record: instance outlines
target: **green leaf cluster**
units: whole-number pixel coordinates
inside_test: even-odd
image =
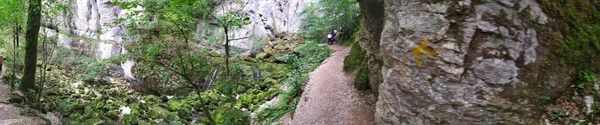
[[[302,14],[302,18],[303,22],[302,27],[303,34],[308,37],[313,39],[320,40],[335,29],[345,33],[339,35],[343,39],[350,39],[354,32],[357,32],[359,27],[360,27],[358,15],[359,13],[359,4],[354,0],[318,0],[318,1],[311,3],[303,10]]]

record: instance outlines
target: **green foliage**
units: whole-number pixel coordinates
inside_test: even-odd
[[[224,105],[222,105],[216,110],[217,114],[216,118],[217,124],[226,125],[247,125],[250,123],[249,116],[250,114],[247,112],[243,111],[228,104]]]
[[[174,88],[187,86],[192,87],[198,91],[202,91],[200,87],[206,79],[212,66],[207,63],[206,53],[197,50],[191,40],[193,34],[196,29],[196,23],[198,18],[210,16],[217,1],[205,0],[192,1],[186,0],[144,0],[146,1],[113,2],[113,5],[117,5],[131,12],[128,17],[117,20],[115,23],[124,23],[128,32],[127,43],[126,47],[129,53],[121,57],[120,62],[114,61],[120,63],[127,59],[136,60],[138,65],[133,69],[143,83],[153,91],[159,91],[160,94],[171,94],[166,92],[163,88],[167,86],[174,86]]]
[[[20,115],[27,116],[36,116],[40,113],[38,111],[30,108],[24,108],[20,113]]]
[[[258,117],[258,121],[265,121],[265,119],[267,123],[275,122],[280,117],[288,113],[295,111],[296,106],[298,102],[298,99],[301,95],[302,91],[302,86],[307,82],[309,77],[309,73],[319,66],[321,62],[328,58],[331,53],[331,49],[330,51],[325,44],[320,44],[315,41],[306,41],[305,43],[296,48],[295,52],[299,52],[298,56],[292,64],[288,64],[293,68],[291,74],[284,82],[290,89],[283,90],[279,96],[280,100],[277,104],[269,106],[262,110],[256,113]]]
[[[83,69],[86,70],[84,75],[84,79],[87,80],[92,80],[97,78],[98,77],[102,77],[106,75],[107,75],[106,65],[105,62],[101,61],[94,61],[94,62],[86,66],[89,66],[81,69]]]
[[[564,39],[558,41],[558,49],[554,53],[565,63],[578,69],[587,69],[591,68],[596,71],[600,63],[597,61],[600,57],[600,34],[600,8],[594,5],[598,4],[597,1],[589,0],[581,0],[577,1],[565,0],[553,0],[543,3],[547,8],[549,15],[555,15],[560,22],[556,24],[561,31]]]
[[[288,63],[288,64],[293,62],[296,58],[296,56],[294,55],[288,54],[284,54],[286,55],[283,55],[275,57],[275,61],[279,62]]]
[[[318,0],[317,2],[311,3],[303,10],[302,14],[304,23],[302,24],[303,34],[308,36],[312,39],[320,40],[325,37],[323,35],[329,34],[332,30],[337,29],[342,31],[346,36],[340,36],[344,39],[349,40],[351,35],[358,31],[359,25],[359,20],[357,15],[359,11],[359,6],[356,0]]]
[[[24,24],[24,20],[26,15],[26,1],[20,0],[7,0],[2,2],[4,3],[0,5],[0,27],[5,27],[1,30],[3,30],[6,28],[12,27],[13,25],[17,23]]]

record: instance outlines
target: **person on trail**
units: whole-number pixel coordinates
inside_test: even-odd
[[[333,39],[332,34],[328,34],[327,37],[327,43],[328,45],[332,45],[333,41]]]
[[[3,61],[3,57],[1,55],[0,57],[0,73],[2,71]]]
[[[330,34],[329,33],[327,37],[328,39],[328,44],[331,45],[332,45],[335,40],[335,38],[337,34],[337,30],[333,30]]]
[[[337,30],[333,30],[331,34],[334,39],[337,35],[338,31]]]

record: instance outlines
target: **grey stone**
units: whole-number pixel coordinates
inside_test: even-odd
[[[476,65],[474,70],[478,78],[483,80],[488,83],[493,84],[505,84],[513,82],[517,80],[518,73],[518,69],[515,64],[514,61],[510,60],[494,59],[484,59],[483,61],[477,64]]]
[[[507,124],[535,124],[539,121],[534,120],[532,112],[514,112],[518,111],[529,111],[534,108],[533,104],[536,97],[509,97],[501,94],[508,90],[519,91],[514,88],[522,88],[534,83],[528,76],[536,71],[526,70],[540,64],[537,60],[540,49],[545,49],[538,44],[538,29],[530,25],[532,22],[542,24],[548,19],[535,0],[483,0],[475,2],[468,0],[453,2],[441,1],[435,2],[386,0],[384,4],[385,8],[385,19],[378,51],[383,62],[381,69],[382,82],[378,88],[379,97],[376,106],[375,120],[379,124],[399,125],[404,124],[496,124],[491,119]],[[438,57],[422,55],[423,67],[417,66],[412,51],[422,37],[427,37],[430,41],[428,46],[439,53]],[[523,14],[532,15],[532,19],[524,19]],[[362,46],[367,51],[375,51],[367,46]],[[522,5],[530,9],[524,9]]]

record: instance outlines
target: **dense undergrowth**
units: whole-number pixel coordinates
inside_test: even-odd
[[[260,111],[256,113],[257,115],[258,121],[265,121],[265,119],[267,123],[273,122],[277,122],[278,118],[288,113],[295,111],[296,106],[301,95],[303,90],[302,88],[307,81],[309,77],[309,73],[319,66],[321,62],[328,58],[331,52],[325,44],[320,44],[315,41],[308,41],[304,44],[299,46],[296,51],[299,52],[299,56],[285,57],[290,59],[288,66],[292,69],[289,73],[293,76],[285,79],[285,83],[288,88],[287,89],[283,89],[279,96],[279,101],[276,105],[271,105]]]
[[[322,0],[318,2],[338,6],[330,7],[319,7],[317,2],[308,7],[316,11],[305,11],[306,23],[303,33],[312,35],[271,41],[255,40],[255,52],[264,54],[261,56],[245,56],[222,54],[219,49],[225,49],[223,53],[230,53],[229,46],[222,46],[222,42],[229,42],[232,38],[220,38],[228,35],[208,32],[208,39],[200,40],[193,39],[194,33],[198,22],[207,23],[211,21],[197,21],[201,18],[219,22],[218,27],[211,23],[209,28],[223,28],[224,32],[237,30],[247,23],[248,18],[234,10],[227,10],[226,15],[216,17],[212,15],[216,6],[228,1],[216,0],[188,1],[184,0],[147,0],[145,1],[113,1],[111,5],[121,7],[128,16],[114,20],[114,24],[103,24],[102,28],[114,26],[123,26],[123,42],[103,41],[65,33],[47,26],[44,31],[55,30],[54,36],[43,36],[43,47],[39,47],[38,69],[39,85],[42,89],[33,93],[40,95],[39,101],[29,98],[14,103],[27,104],[25,114],[35,114],[37,109],[43,113],[51,112],[59,116],[64,124],[173,124],[242,124],[274,122],[283,115],[294,111],[304,85],[309,77],[309,73],[321,64],[331,53],[320,37],[334,29],[343,30],[340,38],[344,41],[351,41],[351,36],[357,29],[357,18],[358,6],[354,0],[345,0],[342,5],[332,0]],[[0,30],[2,46],[0,53],[7,55],[17,51],[15,56],[5,56],[5,62],[20,62],[7,65],[9,75],[4,75],[3,81],[14,88],[19,88],[23,60],[22,45],[15,45],[14,50],[7,41],[15,38],[4,37],[12,34],[6,30]],[[103,59],[95,55],[100,43],[106,43],[121,47],[128,52],[119,56]],[[61,13],[67,13],[69,2],[58,0],[44,5],[44,8],[62,7],[52,14],[43,13],[51,19]],[[131,69],[135,78],[123,78],[121,63],[132,60],[137,64]],[[67,37],[67,43],[76,45],[59,45],[57,35]],[[277,96],[279,100],[275,105],[260,106]],[[211,44],[208,49],[200,47],[203,42]],[[98,28],[93,34],[102,34],[102,29]],[[337,15],[334,19],[320,14]],[[25,2],[11,1],[16,3],[25,4]],[[21,33],[15,32],[18,38]],[[41,35],[49,35],[46,31]]]
[[[280,102],[276,105],[269,106],[257,113],[257,120],[273,120],[286,113],[294,111],[298,98],[302,92],[301,88],[308,79],[308,73],[315,69],[321,62],[329,56],[330,51],[325,45],[312,41],[307,41],[296,48],[296,53],[290,52],[284,55],[287,60],[285,64],[274,63],[268,60],[255,62],[239,61],[233,64],[234,73],[241,78],[241,82],[231,85],[218,85],[227,83],[220,82],[213,88],[204,92],[199,96],[191,92],[191,88],[181,87],[173,87],[159,86],[158,89],[165,89],[166,94],[157,95],[140,93],[130,89],[128,82],[121,78],[110,77],[111,62],[120,58],[101,60],[97,60],[78,53],[74,53],[70,50],[58,51],[56,55],[60,55],[48,68],[49,72],[42,103],[42,110],[55,113],[60,116],[65,124],[93,124],[97,123],[112,124],[202,124],[206,122],[200,107],[205,106],[214,116],[217,124],[250,124],[250,113],[257,111],[262,104],[280,94]],[[158,81],[151,84],[166,84],[170,81]],[[219,64],[222,60],[216,59],[209,63]],[[202,103],[196,100],[200,98],[208,101]],[[289,88],[280,90],[281,86]],[[256,71],[261,71],[257,77]],[[175,83],[180,80],[172,79]]]

